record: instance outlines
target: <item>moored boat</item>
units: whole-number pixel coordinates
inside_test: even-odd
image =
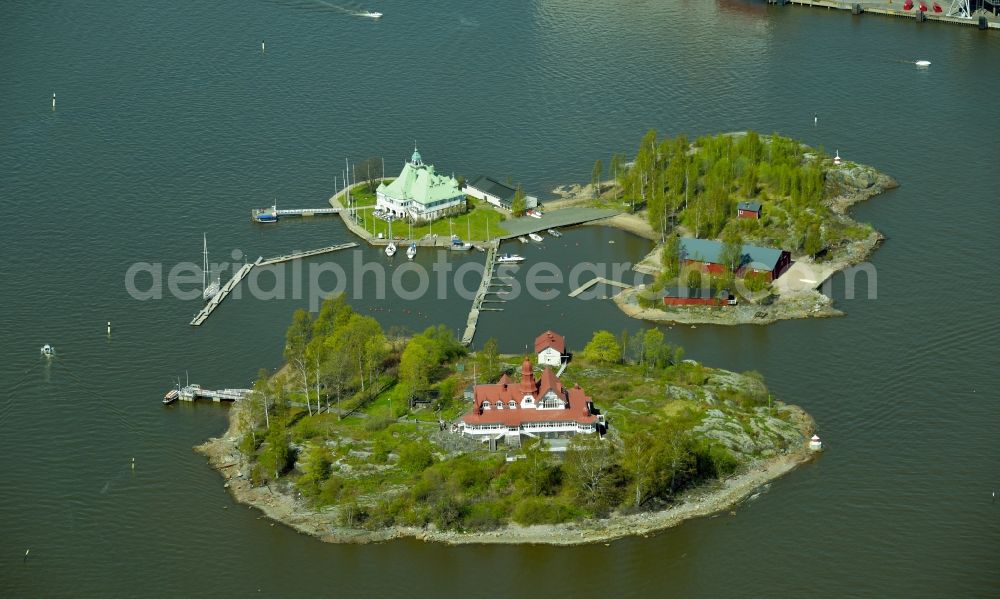
[[[254,210],[252,215],[255,222],[260,223],[274,223],[278,221],[278,217],[275,204],[268,208],[262,208]]]
[[[521,243],[528,243],[529,240],[525,237],[523,236],[519,236],[518,239]]]
[[[530,239],[536,242],[542,242],[544,238],[540,235],[536,233],[530,233],[529,236]]]
[[[409,260],[413,260],[417,252],[417,248],[416,243],[411,243],[409,247],[407,248],[406,255]]]
[[[553,237],[561,237],[562,235],[563,234],[558,231],[551,228],[547,230],[548,234]]]
[[[166,393],[163,398],[162,403],[165,405],[172,403],[178,399],[179,395],[179,391],[176,389],[172,389]]]
[[[497,263],[518,263],[524,261],[524,257],[516,254],[508,254],[510,253],[504,255],[497,258]]]
[[[394,256],[397,250],[396,244],[391,240],[387,246],[386,245],[385,251],[386,255],[390,257]]]

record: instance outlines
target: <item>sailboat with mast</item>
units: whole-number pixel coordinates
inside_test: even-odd
[[[388,257],[394,256],[397,250],[397,247],[392,237],[392,221],[390,218],[389,223],[389,244],[385,247],[385,252]]]
[[[210,277],[207,247],[207,237],[203,232],[203,300],[207,301],[212,299],[221,290],[220,280],[217,279],[209,284],[208,280]]]

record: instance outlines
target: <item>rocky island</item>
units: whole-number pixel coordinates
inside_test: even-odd
[[[613,300],[629,316],[654,321],[724,324],[765,324],[785,319],[842,315],[818,289],[835,273],[864,262],[885,238],[873,226],[852,220],[846,213],[851,206],[898,186],[896,180],[871,168],[778,135],[762,136],[753,131],[709,136],[690,141],[684,136],[659,140],[654,130],[643,138],[633,162],[626,164],[620,155],[612,158],[612,179],[601,185],[556,189],[562,206],[584,201],[623,206],[626,213],[599,223],[623,228],[658,242],[654,249],[635,269],[654,277],[651,283],[621,292]]]
[[[657,531],[689,518],[721,511],[766,488],[768,482],[809,459],[808,441],[814,422],[800,409],[773,399],[759,374],[727,372],[684,359],[683,350],[668,343],[658,328],[630,338],[599,330],[581,351],[571,352],[557,333],[548,330],[535,340],[535,356],[500,355],[494,339],[472,355],[444,327],[433,327],[413,336],[383,331],[375,319],[358,314],[340,297],[328,300],[316,317],[298,310],[286,336],[285,366],[275,373],[261,372],[252,394],[234,405],[226,434],[197,447],[226,479],[225,485],[237,500],[259,508],[270,518],[329,542],[365,542],[407,537],[451,543],[586,543]]]

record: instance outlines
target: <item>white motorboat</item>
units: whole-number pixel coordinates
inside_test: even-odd
[[[536,242],[542,242],[544,238],[540,235],[536,233],[530,233],[529,236],[530,239]]]
[[[525,237],[523,236],[519,236],[518,239],[521,243],[528,243],[529,240]]]
[[[417,252],[417,247],[415,243],[411,243],[406,252],[406,255],[409,260],[413,260]]]
[[[221,288],[220,282],[218,279],[210,284],[207,282],[210,274],[209,269],[207,247],[207,238],[203,232],[203,300],[208,301],[218,294]]]
[[[915,65],[921,67],[926,67],[931,65],[931,62],[926,60],[919,60],[914,62]]]
[[[40,352],[42,356],[49,358],[55,356],[55,351],[54,347],[49,344],[46,344],[41,347]]]
[[[562,235],[560,232],[554,229],[548,229],[547,231],[550,236],[555,237],[561,237]]]
[[[358,13],[358,17],[359,16],[375,19],[378,19],[382,17],[384,13],[372,11],[364,11],[366,12]]]
[[[390,241],[390,243],[386,246],[385,251],[386,255],[390,257],[394,256],[397,250],[397,248],[394,242]]]
[[[497,262],[502,264],[509,263],[518,263],[523,262],[525,258],[519,255],[515,254],[508,254],[510,253],[504,255],[497,258]]]

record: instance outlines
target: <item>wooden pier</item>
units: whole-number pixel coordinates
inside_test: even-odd
[[[343,208],[328,207],[324,208],[304,208],[286,209],[256,208],[251,210],[251,218],[256,221],[260,215],[273,215],[278,218],[290,216],[309,217],[320,215],[335,215],[341,212]]]
[[[254,266],[260,264],[262,259],[259,257],[255,263],[245,263],[221,289],[202,309],[194,318],[190,323],[191,326],[200,326],[222,302],[229,294],[247,275]]]
[[[355,242],[351,242],[342,244],[284,255],[266,259],[259,261],[258,266],[267,266],[293,260],[306,258],[345,249],[356,247],[359,245]]]
[[[626,289],[633,287],[628,284],[611,280],[602,277],[598,277],[585,283],[569,293],[569,297],[575,297],[599,283],[602,283]]]
[[[178,395],[178,399],[185,401],[194,401],[198,399],[209,399],[216,402],[225,401],[237,401],[245,397],[253,391],[250,389],[227,389],[215,390],[203,389],[200,385],[192,384],[181,388]]]
[[[463,345],[469,346],[473,339],[476,329],[478,323],[478,319],[481,311],[501,311],[503,308],[484,308],[483,304],[490,287],[496,262],[498,250],[498,244],[493,244],[488,248],[484,268],[483,279],[475,297],[467,321],[467,325],[461,341]],[[496,302],[501,300],[493,300]]]

